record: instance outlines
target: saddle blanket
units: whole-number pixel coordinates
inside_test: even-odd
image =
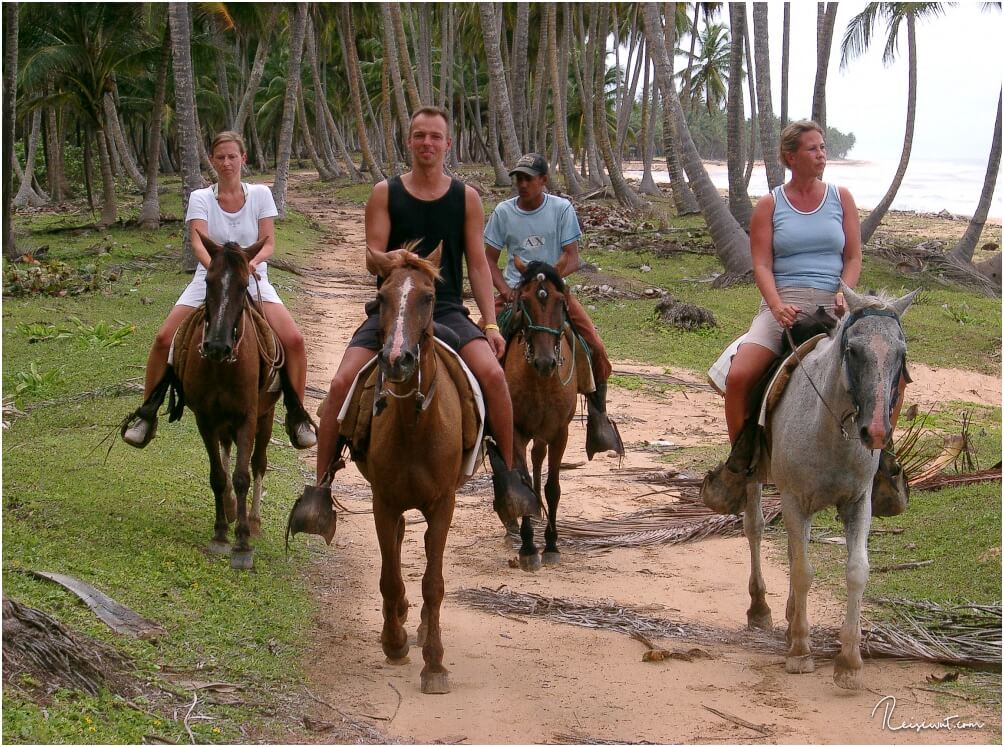
[[[463,447],[462,471],[465,478],[473,475],[478,463],[482,459],[485,416],[485,405],[480,385],[459,354],[450,345],[435,337],[440,361],[444,363],[459,392],[462,410],[462,435]],[[338,416],[340,431],[350,442],[354,457],[358,449],[364,454],[369,435],[376,376],[377,354],[360,370],[349,390]],[[326,399],[321,408],[327,404]]]
[[[195,329],[202,324],[205,316],[205,305],[193,309],[192,313],[184,319],[177,329],[171,343],[168,354],[168,365],[172,365],[179,379],[183,374],[183,369],[175,365],[176,351],[178,360],[183,361]],[[264,342],[265,351],[271,360],[276,360],[280,343],[268,324],[267,320],[253,307],[249,307],[254,328],[257,338]],[[276,392],[280,390],[281,384],[278,369],[271,369],[267,392]]]
[[[762,400],[758,424],[766,429],[767,415],[777,404],[794,370],[799,364],[798,356],[803,358],[816,347],[819,341],[828,337],[827,333],[821,333],[814,336],[797,347],[798,358],[794,352],[784,359],[767,386]]]

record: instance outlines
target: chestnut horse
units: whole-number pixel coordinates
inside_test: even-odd
[[[247,570],[253,567],[253,551],[248,538],[260,535],[262,482],[267,466],[267,448],[272,431],[274,407],[280,394],[268,391],[270,364],[263,359],[249,305],[249,264],[264,244],[264,239],[245,249],[232,242],[220,245],[202,235],[202,240],[211,258],[206,277],[205,319],[203,324],[193,330],[182,360],[174,361],[181,378],[173,383],[180,396],[172,410],[171,420],[179,419],[186,404],[194,413],[210,461],[210,482],[215,498],[214,534],[208,548],[213,555],[231,553],[231,568]],[[249,465],[255,479],[251,511],[247,511],[247,496],[250,485]],[[228,525],[236,519],[235,544],[231,550],[228,538]],[[232,480],[228,474],[231,450],[237,444]],[[288,403],[291,389],[283,371],[283,390]]]
[[[513,405],[514,433],[514,454],[524,461],[528,443],[532,440],[533,485],[537,496],[541,496],[542,465],[546,455],[548,462],[548,475],[544,490],[547,503],[547,517],[543,563],[550,565],[558,564],[560,557],[557,542],[556,516],[560,495],[559,470],[568,439],[568,426],[575,412],[577,401],[575,350],[570,343],[573,334],[568,320],[565,297],[565,283],[556,269],[548,264],[534,260],[528,266],[517,257],[514,262],[522,277],[516,288],[512,314],[506,327],[508,341],[504,367]],[[524,516],[520,529],[522,543],[519,553],[520,568],[531,571],[541,568],[541,560],[533,540],[533,528],[530,516]]]
[[[456,489],[465,481],[462,465],[461,399],[455,384],[440,362],[436,343],[433,339],[435,290],[442,250],[441,244],[426,260],[411,254],[377,255],[374,259],[378,275],[384,279],[378,292],[380,308],[380,341],[374,410],[367,453],[355,463],[372,488],[374,519],[382,558],[380,588],[383,599],[382,648],[390,663],[405,664],[409,646],[405,626],[409,605],[401,572],[401,550],[405,527],[404,511],[415,508],[423,514],[427,527],[425,534],[426,568],[422,583],[423,602],[418,637],[425,663],[421,673],[421,692],[439,695],[450,691],[440,628],[440,608],[444,596],[443,557],[454,510]]]

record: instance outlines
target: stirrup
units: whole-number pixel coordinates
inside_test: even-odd
[[[873,516],[885,517],[898,515],[904,512],[908,506],[910,489],[905,474],[896,459],[894,453],[882,449],[877,470],[873,480],[871,499],[871,511]]]
[[[623,443],[616,425],[609,417],[607,413],[594,406],[592,402],[587,399],[586,450],[588,459],[592,460],[596,453],[614,451],[622,458],[625,453]]]

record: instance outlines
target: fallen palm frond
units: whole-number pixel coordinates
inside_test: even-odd
[[[578,733],[573,733],[561,732],[563,733],[553,733],[551,743],[556,744],[578,744],[601,745],[645,745],[658,744],[642,740],[630,740],[604,739],[585,735]]]
[[[682,543],[714,537],[740,536],[743,532],[743,516],[717,514],[707,508],[696,495],[680,494],[676,502],[646,509],[620,517],[588,522],[559,522],[559,533],[564,543],[570,546],[585,548],[624,547]],[[780,498],[764,496],[761,503],[765,522],[770,525],[781,515]]]
[[[934,475],[922,481],[910,482],[911,487],[917,489],[934,490],[952,486],[991,481],[1001,481],[1002,473],[1000,466],[992,468],[969,473],[956,475],[942,474]]]
[[[899,600],[883,600],[883,604],[892,606],[909,627],[906,631],[880,622],[862,631],[861,652],[864,657],[920,660],[950,665],[1001,669],[1001,605],[947,607]],[[471,607],[494,613],[531,616],[586,628],[609,630],[635,637],[654,638],[683,638],[707,644],[715,643],[746,647],[772,654],[784,654],[787,647],[782,628],[773,631],[723,630],[709,626],[650,616],[653,607],[633,607],[610,601],[576,601],[502,589],[495,590],[483,588],[462,589],[451,595]],[[820,658],[833,658],[840,651],[839,632],[836,628],[817,628],[811,633],[813,653]]]
[[[867,250],[872,250],[901,269],[914,272],[922,272],[931,280],[946,285],[946,280],[955,282],[976,290],[990,297],[1000,296],[1001,288],[996,282],[982,273],[971,263],[962,261],[945,252],[944,241],[931,241],[915,245],[878,238],[873,240]]]
[[[926,422],[930,412],[911,419],[910,425],[896,441],[893,447],[898,461],[902,467],[912,488],[930,490],[949,486],[1000,479],[1000,468],[980,470],[971,448],[970,432],[972,425],[972,415],[968,410],[961,413],[961,433],[945,436],[940,444],[934,442],[932,430],[926,428]],[[953,464],[959,474],[951,475],[942,473]]]
[[[27,406],[25,414],[41,409],[69,404],[102,397],[116,397],[124,395],[143,392],[143,384],[141,379],[135,378],[125,381],[70,395],[51,400],[38,401]]]
[[[10,425],[16,418],[25,416],[27,413],[18,409],[15,404],[13,397],[9,397],[2,400],[2,429],[8,429]]]

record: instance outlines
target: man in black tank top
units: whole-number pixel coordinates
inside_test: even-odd
[[[441,278],[436,287],[435,321],[450,328],[459,338],[459,353],[480,383],[486,404],[487,424],[497,444],[489,447],[497,509],[503,503],[511,507],[537,505],[525,467],[513,468],[512,406],[503,370],[498,361],[506,346],[496,324],[491,275],[482,240],[484,213],[480,198],[474,190],[444,173],[443,164],[451,144],[445,112],[428,106],[413,113],[407,143],[412,159],[411,172],[377,183],[367,203],[365,216],[367,269],[376,275],[372,258],[377,254],[404,251],[400,247],[408,241],[420,240],[413,252],[424,258],[442,241]],[[355,376],[380,347],[377,334],[379,327],[379,307],[376,299],[366,305],[367,319],[354,333],[329,388],[327,405],[318,427],[317,479],[319,484],[337,454],[338,428],[337,416]],[[482,317],[484,332],[472,322],[462,301],[464,260],[475,301]]]

